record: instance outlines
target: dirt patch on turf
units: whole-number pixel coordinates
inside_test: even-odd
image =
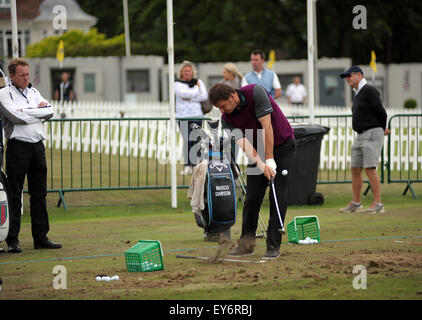
[[[420,270],[422,267],[422,255],[413,252],[393,251],[381,251],[373,252],[369,250],[357,251],[352,251],[344,256],[327,256],[324,261],[314,262],[314,265],[331,272],[337,272],[352,273],[354,266],[361,265],[366,267],[368,273],[390,273],[408,272],[412,270]]]
[[[238,244],[240,250],[245,252],[254,251],[254,250],[256,246],[256,240],[253,236],[253,238],[244,237],[246,238],[239,239]]]

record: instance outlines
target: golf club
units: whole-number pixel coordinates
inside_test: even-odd
[[[250,260],[234,259],[220,258],[215,261],[225,261],[232,262],[251,263],[264,263],[268,261],[264,260]],[[189,259],[194,259],[205,260],[209,261],[209,257],[191,256],[180,255],[176,255],[176,258]]]
[[[282,228],[278,230],[284,234],[285,232],[284,226],[280,212],[278,204],[278,202],[276,194],[274,182],[273,177],[271,180],[271,187],[273,194],[274,199],[276,208],[280,223],[281,227]]]

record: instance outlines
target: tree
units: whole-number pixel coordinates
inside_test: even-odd
[[[120,56],[124,54],[125,50],[125,45],[124,34],[108,39],[107,40],[105,34],[98,33],[97,29],[93,28],[88,33],[78,30],[72,30],[65,33],[60,36],[52,36],[44,39],[40,42],[28,45],[26,49],[26,56],[30,58],[35,57],[55,57],[60,40],[64,42],[65,57],[88,56]]]
[[[299,59],[307,57],[307,39],[306,0],[226,0],[222,1],[208,0],[173,0],[174,20],[175,61],[187,59],[196,62],[229,61],[248,60],[250,51],[259,48],[268,53],[272,48],[276,51],[277,59]],[[319,57],[350,57],[355,64],[369,64],[370,50],[375,50],[378,62],[388,63],[413,62],[422,61],[422,47],[419,40],[422,36],[422,0],[394,0],[390,1],[378,0],[317,0],[318,49]],[[132,54],[155,54],[167,57],[167,37],[166,0],[128,0]],[[77,0],[84,10],[98,18],[97,29],[109,37],[124,33],[123,20],[122,0]],[[357,5],[365,6],[367,13],[367,29],[355,30],[352,25],[353,15],[353,7]]]

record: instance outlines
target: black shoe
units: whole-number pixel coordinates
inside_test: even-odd
[[[18,253],[22,252],[22,250],[19,245],[19,243],[13,243],[8,245],[8,253]]]
[[[58,249],[62,248],[62,245],[58,243],[55,243],[48,239],[47,240],[38,242],[34,242],[34,249]]]
[[[2,248],[0,248],[0,254],[5,252],[6,251]]]
[[[240,257],[249,256],[253,254],[254,250],[249,248],[248,249],[242,248],[238,246],[227,255],[230,257]]]
[[[279,257],[280,256],[280,252],[279,249],[267,249],[266,253],[264,254],[263,259],[267,259],[267,260],[271,259],[275,259]]]

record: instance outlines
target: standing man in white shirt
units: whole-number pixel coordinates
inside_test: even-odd
[[[287,87],[286,93],[288,100],[288,104],[299,105],[301,105],[305,103],[305,99],[307,95],[306,89],[304,85],[300,83],[301,81],[300,77],[299,76],[295,76],[292,83]]]
[[[30,83],[30,71],[28,63],[24,59],[16,58],[11,60],[8,67],[11,83],[7,86],[0,90],[0,114],[3,119],[3,126],[7,140],[6,161],[6,173],[8,181],[10,194],[10,222],[9,233],[6,239],[9,253],[18,253],[22,251],[20,247],[18,238],[20,230],[21,210],[22,205],[21,198],[25,177],[27,177],[30,200],[31,227],[34,246],[34,249],[60,249],[62,245],[49,240],[47,236],[49,229],[49,224],[46,206],[47,186],[47,169],[44,144],[45,134],[42,121],[51,118],[53,114],[53,108]]]
[[[264,87],[268,93],[270,93],[273,98],[276,99],[280,97],[282,92],[280,83],[277,75],[272,71],[264,68],[265,58],[265,54],[260,50],[254,50],[251,54],[251,62],[253,70],[245,75],[242,80],[242,87],[251,84],[258,84]]]

